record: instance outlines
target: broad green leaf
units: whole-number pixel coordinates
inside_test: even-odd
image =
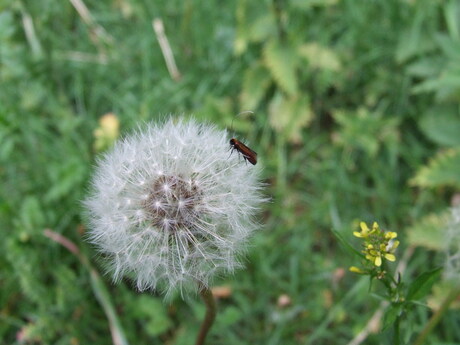
[[[457,101],[460,90],[460,70],[459,66],[454,66],[452,61],[446,64],[448,65],[440,72],[439,76],[425,80],[425,81],[418,84],[412,88],[414,94],[434,92],[436,96],[436,100],[440,102],[451,101]]]
[[[453,149],[449,149],[439,152],[435,157],[430,160],[428,164],[419,169],[415,177],[411,179],[410,184],[421,187],[430,188],[445,186],[449,186],[460,187],[460,148]]]
[[[218,317],[216,326],[219,328],[228,327],[235,324],[243,318],[243,314],[242,310],[234,306],[228,306],[220,312]]]
[[[346,148],[357,149],[363,150],[371,157],[375,157],[379,151],[380,147],[384,145],[392,147],[399,142],[399,132],[398,130],[399,120],[395,118],[385,117],[379,113],[371,113],[367,108],[361,107],[354,111],[346,111],[338,110],[333,113],[334,118],[340,126],[340,130],[335,134],[334,139],[336,143]]]
[[[240,94],[240,109],[245,110],[255,110],[264,96],[270,84],[271,80],[269,71],[261,64],[257,63],[255,67],[247,69],[244,75],[243,80],[242,90]]]
[[[248,36],[249,40],[253,42],[260,42],[264,41],[268,38],[275,34],[276,34],[276,22],[273,16],[272,12],[267,12],[266,14],[257,18],[250,26]]]
[[[408,236],[407,240],[410,245],[421,246],[431,250],[441,250],[444,246],[444,234],[443,230],[447,227],[450,220],[450,212],[446,211],[439,214],[430,214],[424,217],[416,223],[405,230]]]
[[[433,270],[423,273],[412,282],[409,287],[407,296],[406,300],[410,301],[411,300],[419,300],[427,295],[430,291],[433,285],[438,279],[441,272],[442,268],[438,268]]]
[[[151,336],[156,336],[165,332],[172,326],[172,322],[169,317],[167,313],[167,309],[165,304],[159,299],[153,296],[145,296],[145,298],[139,298],[139,306],[144,314],[146,318],[145,331]]]
[[[85,177],[85,168],[79,159],[75,158],[63,162],[59,165],[55,165],[54,169],[51,173],[53,181],[55,182],[50,188],[44,196],[44,200],[48,202],[54,201],[69,194],[75,186],[80,184]]]
[[[439,56],[433,57],[427,57],[419,60],[409,65],[406,70],[409,75],[417,77],[425,78],[434,77],[440,73],[445,59]]]
[[[236,8],[236,31],[234,45],[234,50],[237,55],[240,55],[246,52],[250,43],[254,42],[258,43],[263,42],[270,38],[271,36],[276,35],[277,29],[276,21],[273,12],[269,10],[269,5],[262,2],[251,2],[247,0],[238,0]]]
[[[292,96],[298,94],[298,83],[296,74],[297,60],[296,51],[286,44],[282,44],[276,40],[272,40],[266,44],[264,48],[264,62],[278,85],[283,91]]]
[[[45,226],[46,222],[45,212],[44,212],[37,196],[25,196],[20,209],[19,210],[17,217],[13,220],[18,229],[21,231],[20,236],[21,240],[27,240],[30,234],[41,230]]]
[[[399,35],[399,40],[395,55],[396,62],[402,64],[415,57],[428,54],[426,53],[436,48],[436,44],[433,40],[432,35],[427,34],[426,21],[430,18],[435,7],[434,3],[426,3],[425,6],[419,6],[415,7],[412,17],[412,22],[405,25]]]
[[[310,67],[314,68],[327,70],[339,72],[342,68],[340,59],[334,51],[326,47],[322,46],[316,42],[301,45],[298,50],[300,55],[308,60]]]
[[[128,311],[135,319],[142,320],[144,331],[151,336],[157,336],[167,331],[172,326],[172,322],[169,316],[168,317],[167,305],[163,303],[161,299],[157,296],[144,294],[145,295],[139,295],[135,297],[130,296],[127,305]]]
[[[431,77],[422,81],[413,87],[412,91],[416,94],[434,92],[438,101],[444,101],[449,100],[458,101],[458,96],[460,89],[460,67],[458,63],[460,56],[460,43],[445,34],[436,34],[434,42],[438,43],[436,48],[441,49],[441,56],[432,58],[437,59],[442,62],[434,65],[440,67],[440,71]]]
[[[218,121],[230,114],[234,117],[234,104],[233,100],[229,97],[225,97],[219,98],[217,97],[207,96],[204,101],[203,106],[197,112],[195,116],[199,119],[204,120],[211,120]]]
[[[382,331],[386,330],[389,327],[393,326],[398,317],[400,317],[402,312],[402,305],[399,303],[392,303],[385,311],[383,322]]]
[[[363,254],[352,246],[350,244],[339,231],[335,230],[332,230],[332,231],[334,235],[339,241],[346,250],[351,254],[356,256],[360,258],[363,258]]]
[[[410,26],[400,35],[398,47],[397,47],[395,56],[397,62],[402,63],[406,61],[418,53],[420,45],[422,35],[422,27],[424,16],[423,10],[418,10]]]
[[[439,34],[435,35],[435,40],[439,45],[441,48],[443,52],[449,59],[458,60],[460,57],[460,42],[457,41],[445,34]]]
[[[420,123],[420,127],[424,133],[426,135],[432,140],[441,145],[456,146],[460,146],[460,115],[457,105],[451,105],[447,106],[440,106],[430,109],[423,117]]]
[[[310,101],[307,96],[286,98],[282,93],[277,93],[269,105],[269,117],[271,126],[280,133],[284,135],[286,139],[292,142],[302,142],[301,132],[302,128],[306,127],[311,121],[313,117],[313,113],[310,106]]]

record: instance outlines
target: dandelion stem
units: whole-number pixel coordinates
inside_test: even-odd
[[[217,309],[215,300],[211,290],[207,287],[201,284],[200,285],[200,294],[206,306],[206,314],[201,326],[195,345],[203,345],[207,335],[210,329],[214,322],[216,315]]]
[[[450,305],[460,294],[460,288],[453,288],[449,294],[443,302],[439,309],[433,314],[431,318],[417,338],[413,344],[416,345],[420,345],[424,344],[428,336],[434,328],[438,323],[442,317],[447,311]]]

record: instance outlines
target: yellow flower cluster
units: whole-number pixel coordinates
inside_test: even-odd
[[[381,267],[383,258],[389,261],[395,261],[396,259],[394,253],[400,242],[394,239],[398,236],[396,232],[386,231],[388,232],[383,231],[375,221],[373,225],[371,230],[365,222],[360,223],[361,232],[354,231],[353,235],[364,240],[364,250],[361,252],[366,256],[364,257],[376,266]],[[363,273],[365,272],[356,267],[351,267],[350,270],[357,273]]]

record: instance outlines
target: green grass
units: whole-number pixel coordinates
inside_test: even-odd
[[[377,221],[382,227],[400,233],[399,259],[410,246],[406,229],[414,229],[425,216],[445,210],[460,185],[457,169],[447,180],[426,174],[433,182],[408,183],[438,150],[460,145],[449,124],[458,126],[460,33],[459,8],[455,1],[353,1],[265,1],[257,2],[105,0],[85,2],[95,23],[88,26],[69,1],[5,1],[0,4],[0,243],[0,338],[3,344],[112,344],[108,320],[96,293],[100,293],[114,310],[129,344],[191,344],[205,310],[199,299],[183,301],[177,296],[169,306],[155,293],[138,294],[129,279],[116,286],[103,274],[92,289],[89,269],[74,255],[42,234],[48,228],[72,240],[101,273],[95,249],[84,240],[81,200],[85,197],[96,157],[93,132],[101,116],[112,111],[120,119],[122,135],[144,121],[154,121],[169,113],[185,113],[223,128],[231,128],[259,154],[270,202],[261,216],[262,229],[253,238],[245,269],[215,284],[231,286],[231,297],[219,301],[219,315],[208,344],[346,344],[366,325],[381,301],[368,293],[368,280],[346,271],[355,261],[332,234],[334,229],[351,241],[358,220]],[[152,26],[153,18],[162,18],[182,79],[176,82],[170,78]],[[406,279],[443,264],[443,253],[420,246],[409,259]],[[429,339],[434,343],[452,344],[460,341],[459,316],[454,310],[444,317]],[[432,312],[426,307],[416,307],[402,332],[406,340],[419,331]],[[369,335],[364,344],[392,344],[391,330]],[[277,298],[286,293],[293,303],[284,308],[277,306]],[[317,47],[330,58],[316,61],[319,54]],[[253,115],[234,116],[245,110],[255,111]],[[95,30],[96,24],[105,30],[106,36]],[[446,121],[433,121],[433,112]]]

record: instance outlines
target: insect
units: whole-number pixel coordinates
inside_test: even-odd
[[[230,143],[231,149],[231,153],[235,150],[242,154],[243,157],[245,161],[249,161],[251,164],[256,165],[257,161],[257,153],[244,144],[238,140],[234,138],[232,138],[229,143]]]
[[[231,151],[230,155],[232,154],[234,150],[242,154],[243,157],[246,163],[248,160],[251,164],[256,165],[257,161],[257,153],[241,142],[235,138],[232,138],[229,143],[230,143]],[[248,113],[252,114],[254,112],[250,111],[245,111],[240,113],[236,116],[243,114]],[[233,118],[231,128],[233,129]]]

